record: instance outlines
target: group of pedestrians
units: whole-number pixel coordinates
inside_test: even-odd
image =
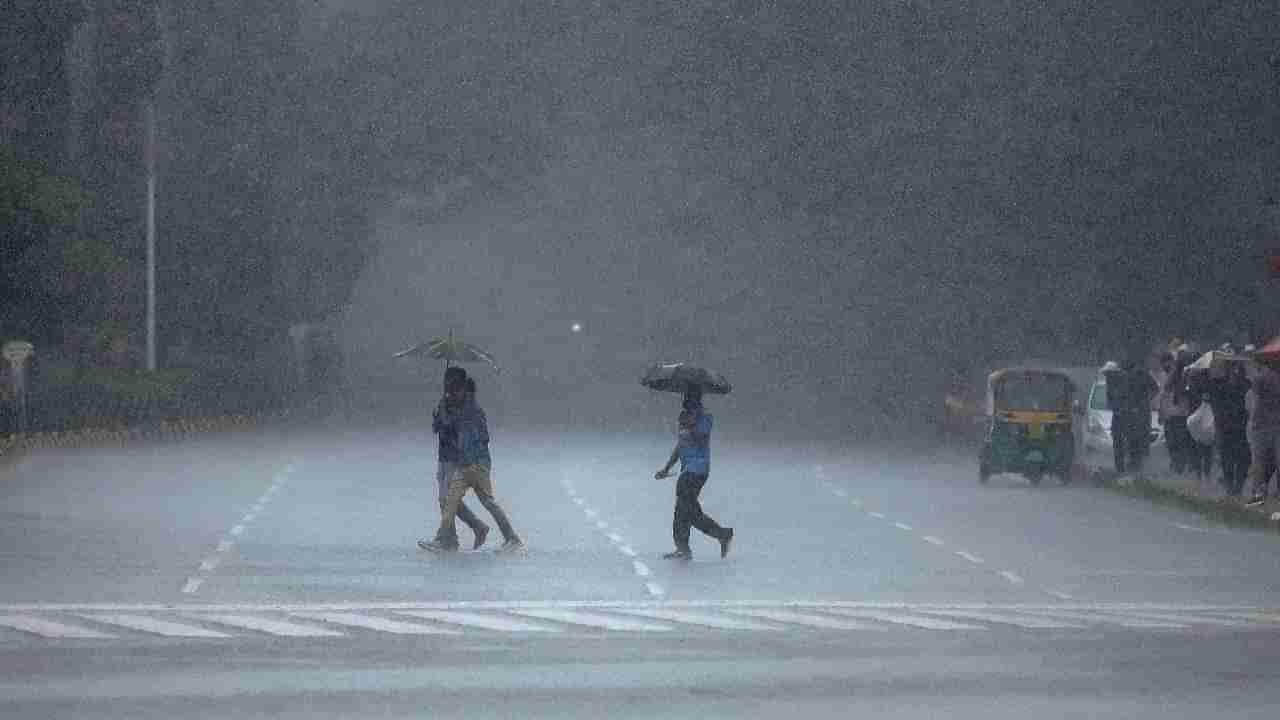
[[[476,398],[476,383],[460,366],[446,369],[443,394],[433,413],[432,428],[438,439],[437,492],[441,520],[434,539],[418,541],[419,548],[435,552],[457,552],[460,546],[456,525],[460,519],[473,533],[473,550],[483,546],[491,528],[464,503],[465,494],[470,490],[492,517],[504,539],[498,553],[520,553],[527,548],[495,496],[487,419]],[[710,441],[713,419],[703,406],[701,389],[691,388],[685,391],[682,410],[678,418],[676,444],[668,461],[655,475],[656,479],[668,478],[676,461],[681,462],[681,473],[676,484],[676,499],[672,527],[675,549],[664,556],[670,559],[687,560],[692,558],[690,536],[692,527],[718,541],[721,557],[727,557],[735,530],[720,525],[703,511],[698,498],[710,474]]]
[[[1177,338],[1157,356],[1156,368],[1149,371],[1139,357],[1130,358],[1123,367],[1111,361],[1101,369],[1107,384],[1108,408],[1113,411],[1112,432],[1117,472],[1140,473],[1151,442],[1151,414],[1154,410],[1162,429],[1172,472],[1177,475],[1194,475],[1202,486],[1211,481],[1215,455],[1221,470],[1219,481],[1227,496],[1242,497],[1248,484],[1250,495],[1246,505],[1264,504],[1280,458],[1280,372],[1245,359],[1254,346],[1245,346],[1239,354],[1229,343],[1221,345],[1208,362],[1198,362],[1205,356]],[[1202,407],[1212,414],[1212,435],[1195,438],[1187,423],[1199,423]]]

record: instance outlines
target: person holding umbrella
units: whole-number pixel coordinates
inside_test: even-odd
[[[449,383],[447,387],[448,407],[457,409],[445,415],[442,422],[456,429],[458,434],[459,466],[450,478],[440,526],[433,541],[418,543],[422,549],[437,552],[457,551],[456,519],[462,499],[468,490],[473,491],[481,503],[493,517],[505,540],[498,553],[517,553],[525,550],[525,545],[496,499],[492,479],[487,418],[475,399],[474,385],[463,380]]]
[[[734,535],[734,528],[724,528],[704,512],[699,501],[699,496],[708,479],[710,466],[710,438],[712,427],[712,417],[703,407],[701,385],[689,384],[684,391],[683,409],[678,418],[678,435],[676,444],[667,462],[655,475],[655,479],[668,478],[677,459],[681,464],[681,471],[676,486],[676,500],[673,519],[673,535],[675,550],[664,555],[667,559],[692,560],[690,542],[691,527],[719,541],[721,558],[727,557]]]
[[[448,390],[451,384],[473,384],[464,369],[457,365],[446,368],[444,380],[445,392],[433,413],[432,428],[438,439],[437,487],[439,510],[444,513],[450,480],[459,469],[460,454],[457,429],[453,424],[446,422],[446,418],[458,412],[460,408],[451,406]],[[478,549],[483,545],[491,528],[460,500],[456,513],[457,518],[470,528],[474,536],[473,549]],[[459,543],[456,535],[451,539],[454,546]]]

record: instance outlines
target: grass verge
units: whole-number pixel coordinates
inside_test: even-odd
[[[1152,502],[1159,505],[1192,512],[1225,526],[1276,531],[1280,531],[1280,522],[1271,520],[1267,512],[1246,508],[1237,500],[1225,498],[1205,498],[1189,495],[1172,488],[1164,487],[1150,481],[1121,484],[1116,477],[1104,477],[1095,481],[1100,485],[1119,494]]]

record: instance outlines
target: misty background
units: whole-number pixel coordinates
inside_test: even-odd
[[[162,368],[220,380],[189,396],[284,404],[297,390],[288,327],[313,322],[341,353],[325,383],[343,378],[358,406],[385,411],[424,407],[434,400],[440,366],[390,358],[395,351],[450,330],[497,355],[502,374],[477,369],[482,402],[498,423],[623,429],[666,426],[677,399],[655,396],[636,382],[647,363],[691,359],[724,372],[736,391],[709,404],[721,424],[772,433],[832,433],[915,426],[936,419],[947,383],[1030,357],[1088,366],[1176,334],[1214,344],[1264,338],[1275,331],[1276,286],[1267,280],[1265,256],[1280,238],[1280,6],[1265,1],[959,2],[438,2],[233,1],[207,8],[155,0],[7,0],[2,122],[6,172],[0,338],[24,337],[78,368],[105,366],[136,373],[142,342],[143,105],[152,99],[156,113],[159,344]]]

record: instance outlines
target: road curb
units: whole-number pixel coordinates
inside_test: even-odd
[[[274,420],[271,416],[228,415],[212,417],[164,420],[152,425],[106,428],[85,428],[65,431],[19,434],[0,436],[0,465],[13,463],[28,452],[49,449],[72,449],[129,446],[147,442],[180,442],[197,436],[254,429]]]
[[[1280,532],[1280,513],[1264,506],[1256,510],[1244,507],[1238,500],[1226,498],[1205,498],[1162,484],[1157,480],[1135,480],[1118,477],[1113,474],[1095,471],[1092,475],[1094,484],[1119,494],[1152,502],[1161,505],[1190,511],[1228,526],[1268,530]]]

